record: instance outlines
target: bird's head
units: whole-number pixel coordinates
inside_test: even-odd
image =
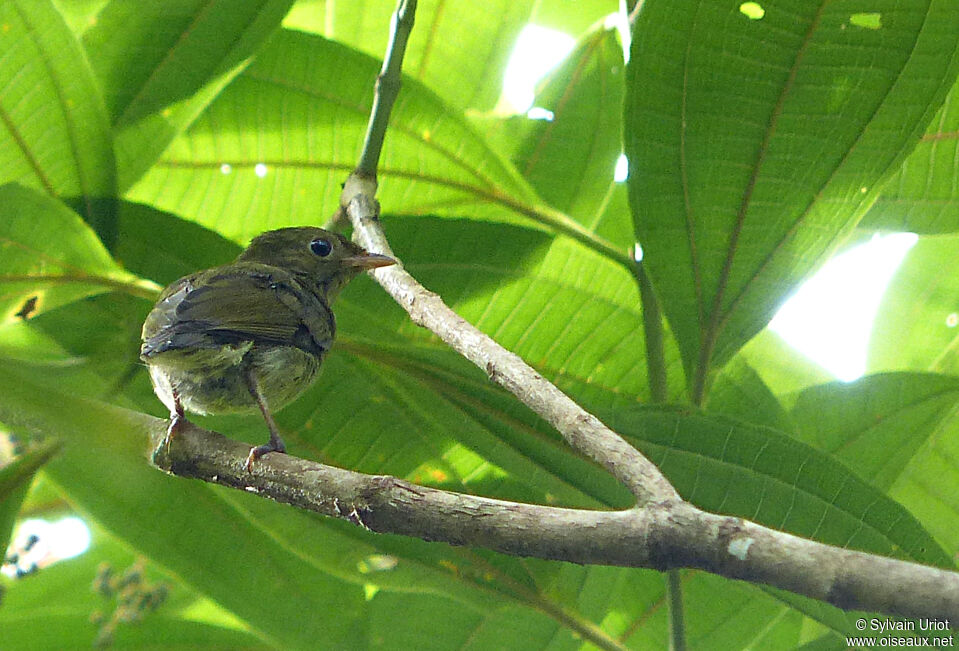
[[[371,253],[339,234],[315,227],[293,227],[268,231],[254,238],[238,258],[237,262],[253,262],[282,268],[316,286],[330,299],[357,274],[365,270],[395,264],[395,260],[387,256]]]

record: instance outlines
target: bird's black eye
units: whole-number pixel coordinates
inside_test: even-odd
[[[328,239],[322,238],[318,238],[310,241],[310,250],[316,255],[322,257],[328,256],[332,251],[332,244]]]

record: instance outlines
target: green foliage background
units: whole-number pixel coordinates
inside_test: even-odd
[[[959,183],[957,175],[959,6],[952,0],[767,0],[761,20],[746,17],[736,0],[647,0],[635,24],[628,66],[618,32],[603,26],[613,1],[426,0],[421,4],[379,173],[385,230],[407,268],[462,315],[527,361],[650,455],[687,499],[703,507],[831,543],[953,568],[959,555],[959,331],[946,323],[959,298]],[[667,621],[663,577],[656,572],[544,562],[376,534],[219,487],[167,477],[146,463],[148,415],[165,417],[136,358],[140,325],[159,287],[194,269],[225,263],[263,229],[325,222],[360,151],[393,5],[386,0],[166,0],[0,0],[0,423],[22,438],[48,441],[0,470],[0,549],[16,519],[80,513],[94,529],[89,552],[6,586],[0,610],[0,649],[86,648],[98,633],[89,616],[107,605],[89,589],[101,561],[122,568],[146,558],[149,578],[167,581],[171,595],[160,610],[115,631],[117,648],[437,648],[492,648],[665,647]],[[315,387],[277,416],[292,453],[345,467],[503,499],[591,508],[627,507],[629,494],[599,468],[575,454],[535,416],[409,319],[365,276],[351,284],[336,306],[340,335]],[[781,301],[845,242],[883,228],[921,234],[887,292],[870,342],[869,373],[850,385],[830,382],[764,328]],[[856,617],[797,596],[696,572],[681,575],[692,648],[840,648]],[[555,113],[549,123],[496,112],[505,62],[519,31],[529,22],[578,35],[578,46],[539,86],[535,103]],[[631,248],[637,240],[666,319],[667,406],[651,406],[642,315]],[[197,419],[246,442],[265,439],[264,424],[253,416]],[[628,183],[613,183],[613,168],[623,150],[631,159]],[[16,316],[33,296],[39,297],[28,319]]]

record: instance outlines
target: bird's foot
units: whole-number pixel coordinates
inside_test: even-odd
[[[285,445],[281,439],[272,439],[269,443],[252,448],[247,458],[245,466],[248,472],[252,472],[253,463],[269,452],[273,452],[286,453]]]

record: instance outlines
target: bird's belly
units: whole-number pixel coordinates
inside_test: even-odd
[[[256,410],[257,406],[248,387],[246,376],[248,369],[252,368],[261,392],[272,410],[279,409],[294,399],[312,383],[322,359],[293,346],[254,346],[249,342],[235,346],[225,346],[215,349],[203,348],[167,351],[149,360],[151,378],[158,397],[173,411],[174,394],[180,397],[181,406],[188,411],[201,414],[233,413]]]

